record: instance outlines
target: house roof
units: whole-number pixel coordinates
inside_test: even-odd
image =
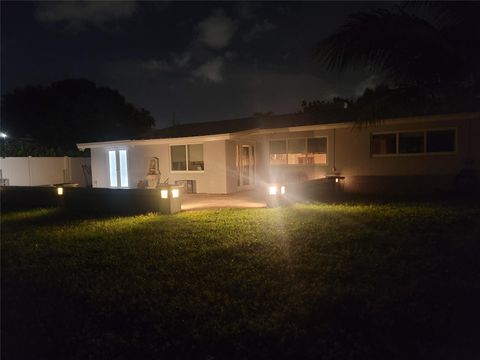
[[[207,141],[231,139],[236,133],[238,134],[244,131],[252,130],[257,134],[281,131],[279,130],[291,132],[334,128],[349,127],[354,126],[352,122],[337,118],[337,120],[328,120],[324,117],[303,113],[297,114],[275,115],[268,116],[244,118],[200,123],[182,124],[166,128],[153,131],[147,136],[135,139],[100,142],[84,143],[76,144],[80,150],[107,146],[142,145],[157,144],[180,143],[183,141]],[[407,123],[421,121],[423,122],[445,120],[475,119],[480,120],[480,112],[472,112],[468,113],[462,113],[420,116],[386,119],[381,120],[383,124],[398,123]]]
[[[148,134],[144,139],[150,139],[171,138],[221,134],[232,133],[255,129],[268,129],[289,127],[322,124],[331,124],[344,122],[344,119],[339,119],[335,121],[311,114],[305,113],[299,113],[295,114],[274,115],[253,117],[216,121],[175,125],[167,128],[155,130]]]

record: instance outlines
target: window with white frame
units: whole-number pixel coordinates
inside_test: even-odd
[[[439,130],[404,131],[399,132],[372,134],[371,139],[371,154],[376,155],[418,154],[447,153],[452,153],[456,151],[456,129],[443,129]]]
[[[204,159],[203,144],[190,144],[186,145],[170,145],[171,159],[171,171],[204,171]]]
[[[270,141],[270,165],[282,165],[286,164],[293,165],[318,164],[327,164],[327,137],[320,137],[318,138],[295,138],[284,140],[274,140]]]
[[[123,149],[124,150],[112,150],[108,151],[109,171],[110,183],[110,187],[115,188],[120,184],[120,187],[124,188],[128,187],[128,173],[127,154],[127,150]]]

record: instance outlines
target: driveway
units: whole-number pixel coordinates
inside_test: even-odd
[[[266,207],[264,190],[247,190],[230,194],[184,194],[182,197],[182,210],[193,210],[213,208],[257,208]]]

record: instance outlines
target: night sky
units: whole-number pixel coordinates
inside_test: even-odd
[[[9,2],[1,1],[1,94],[20,86],[46,84],[67,78],[87,78],[102,86],[115,88],[136,106],[149,110],[156,120],[157,128],[172,125],[172,112],[176,113],[176,123],[217,120],[249,116],[256,112],[292,113],[301,110],[301,101],[328,99],[335,96],[354,97],[381,81],[377,75],[359,71],[340,74],[328,72],[322,65],[313,61],[311,51],[316,42],[329,35],[341,25],[349,14],[393,4],[356,2],[352,3],[332,2],[294,4],[290,3],[204,2],[139,2],[133,1],[111,2]]]

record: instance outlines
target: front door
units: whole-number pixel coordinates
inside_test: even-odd
[[[244,144],[238,144],[237,149],[237,187],[252,187],[255,183],[255,149],[254,145]]]

